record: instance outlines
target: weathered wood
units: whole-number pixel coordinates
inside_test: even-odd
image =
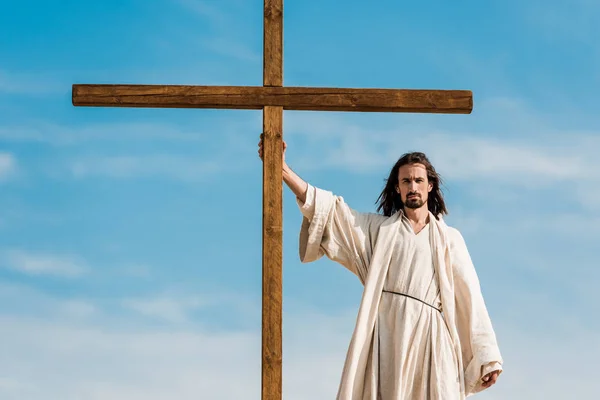
[[[262,400],[282,400],[282,285],[283,263],[282,252],[283,248],[282,225],[283,218],[282,197],[283,184],[282,179],[283,107],[265,104],[263,111],[263,252],[262,308],[263,315],[262,324],[262,379],[261,396]],[[283,86],[283,0],[264,0],[263,86],[278,87]]]
[[[362,88],[271,87],[151,85],[92,85],[80,84],[73,86],[73,104],[77,106],[147,107],[166,108],[202,108],[225,109],[261,109],[266,106],[280,106],[287,110],[375,112],[453,113],[458,114],[469,114],[473,107],[472,91],[465,90],[376,89]],[[274,76],[265,72],[265,76]]]
[[[281,107],[265,107],[263,114],[263,262],[263,282],[262,359],[262,400],[280,400],[282,391],[282,242],[282,121],[283,111]]]
[[[263,86],[270,86],[279,87],[283,85],[283,0],[264,0],[264,7],[263,52]]]

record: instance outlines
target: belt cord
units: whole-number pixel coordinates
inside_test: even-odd
[[[427,305],[441,313],[442,311],[442,310],[422,300],[415,297],[411,296],[407,294],[391,291],[385,290],[384,288],[383,292],[385,292],[399,295],[414,299],[426,305]]]

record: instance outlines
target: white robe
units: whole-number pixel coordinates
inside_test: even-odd
[[[404,240],[398,241],[391,250],[392,256],[379,306],[378,316],[379,332],[379,373],[378,377],[380,398],[394,400],[422,399],[433,400],[450,400],[458,398],[460,391],[456,360],[450,335],[441,313],[441,297],[433,263],[430,241],[430,224],[426,224],[419,233],[415,234],[408,218],[403,218],[400,228],[404,233]]]
[[[410,225],[401,211],[389,217],[371,213],[359,213],[349,207],[341,197],[309,185],[305,204],[297,201],[304,216],[300,234],[300,257],[302,262],[311,262],[325,256],[341,264],[356,275],[364,286],[363,295],[355,327],[346,358],[337,397],[338,400],[377,400],[381,382],[379,378],[380,350],[380,339],[391,332],[379,333],[386,321],[380,320],[380,313],[387,303],[383,296],[396,296],[382,292],[387,279],[391,263],[405,264],[415,251],[407,251],[406,243],[414,243],[407,236],[406,224]],[[444,391],[453,379],[457,381],[456,389],[459,393],[443,393],[441,399],[461,399],[483,390],[481,378],[490,371],[502,368],[502,360],[490,319],[482,296],[477,276],[462,236],[457,230],[446,225],[442,219],[437,220],[430,212],[429,231],[429,241],[433,250],[432,260],[439,290],[443,312],[432,321],[442,317],[451,348],[441,362],[448,366],[447,354],[451,352],[454,370],[443,378],[442,386],[432,389]],[[405,360],[407,345],[400,345],[400,351],[393,354],[398,363]],[[394,246],[404,247],[404,251],[393,251]],[[405,388],[399,388],[402,393],[411,393]],[[396,399],[409,400],[402,394]],[[387,387],[383,390],[393,391],[398,389]],[[432,379],[427,385],[436,384]],[[401,382],[396,385],[416,382]],[[394,338],[395,343],[402,339]],[[436,345],[444,346],[441,341]],[[420,360],[424,363],[430,360]]]

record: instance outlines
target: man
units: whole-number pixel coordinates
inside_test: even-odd
[[[502,359],[491,322],[481,292],[478,279],[464,240],[458,230],[445,224],[441,216],[447,212],[441,191],[439,176],[424,153],[407,153],[401,157],[392,169],[378,201],[381,214],[357,212],[349,207],[341,197],[310,185],[293,172],[283,159],[283,180],[296,196],[303,218],[300,236],[300,255],[302,262],[313,262],[324,255],[356,274],[365,287],[354,332],[348,351],[337,396],[337,400],[447,400],[462,399],[494,385],[502,370]],[[258,154],[262,160],[262,136]]]

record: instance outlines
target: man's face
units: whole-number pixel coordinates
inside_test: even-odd
[[[415,209],[422,207],[427,203],[428,198],[428,194],[432,189],[432,184],[428,182],[426,167],[421,164],[408,164],[399,168],[398,179],[399,183],[396,189],[400,195],[403,203],[406,208]]]

